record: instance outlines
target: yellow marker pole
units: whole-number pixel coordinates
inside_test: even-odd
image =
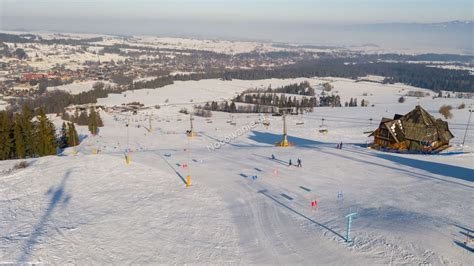
[[[191,183],[190,175],[188,175],[186,179],[186,187],[190,187]]]
[[[128,154],[124,157],[126,157],[126,164],[129,165],[130,165],[131,161],[131,157],[130,154]]]
[[[96,155],[97,153],[97,149],[95,148],[93,148],[93,154]]]

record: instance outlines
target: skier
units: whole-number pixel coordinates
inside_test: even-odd
[[[273,153],[271,156],[272,160],[275,160],[275,157]]]
[[[342,149],[343,144],[342,141],[339,145],[339,149]]]
[[[289,166],[292,166],[292,161],[293,160],[289,159]]]
[[[301,161],[302,163],[301,159],[298,158],[297,161],[298,165],[297,163],[297,167],[302,167]]]

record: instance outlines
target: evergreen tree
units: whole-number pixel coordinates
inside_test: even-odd
[[[72,147],[76,146],[79,144],[79,140],[78,136],[74,123],[68,123],[67,128],[67,146]]]
[[[38,120],[35,132],[36,145],[36,149],[39,156],[43,156],[52,155],[56,154],[57,142],[55,132],[55,127],[47,117],[43,109],[41,107],[38,111]]]
[[[22,110],[19,123],[22,133],[23,137],[23,141],[25,149],[25,157],[34,157],[36,154],[34,138],[34,133],[32,120],[33,116],[32,112],[25,104],[22,109]]]
[[[59,146],[62,150],[63,149],[69,146],[68,143],[68,129],[65,122],[63,122],[61,129],[61,136],[59,142]]]
[[[236,106],[234,102],[235,101],[232,101],[229,108],[231,109],[229,110],[231,113],[235,113],[237,110]]]
[[[103,126],[103,122],[102,120],[99,112],[96,112],[96,117],[97,127],[103,127],[104,125]]]
[[[26,156],[26,152],[25,141],[23,132],[21,124],[22,122],[22,115],[20,114],[16,114],[15,117],[15,121],[13,129],[13,137],[14,141],[15,151],[16,158],[21,159],[25,158]]]
[[[94,107],[91,107],[90,110],[88,126],[88,128],[92,135],[96,135],[98,131],[97,130],[98,127],[97,122],[97,114]]]
[[[73,122],[78,124],[79,125],[88,125],[89,123],[89,119],[86,111],[82,111],[79,115]]]
[[[0,149],[0,160],[3,160],[10,159],[13,145],[12,144],[12,140],[10,135],[11,133],[11,121],[9,117],[6,112],[0,112],[0,144],[1,142]]]

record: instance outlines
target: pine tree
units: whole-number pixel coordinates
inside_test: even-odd
[[[73,122],[78,124],[79,125],[88,125],[89,121],[89,119],[86,111],[82,111],[79,115]]]
[[[0,149],[0,160],[3,160],[10,159],[13,145],[12,144],[12,140],[10,135],[11,133],[11,122],[9,117],[6,112],[0,112],[0,144],[1,142]]]
[[[224,112],[229,112],[229,105],[227,101],[226,100],[224,107]]]
[[[237,109],[235,104],[234,101],[232,101],[229,108],[230,108],[230,112],[233,113],[235,113]]]
[[[88,125],[88,128],[92,135],[96,135],[97,133],[97,114],[94,107],[91,107],[90,110]]]
[[[61,129],[61,135],[59,143],[59,147],[62,149],[63,149],[69,146],[68,143],[68,129],[65,122],[63,122]]]
[[[47,117],[43,109],[41,107],[38,112],[38,120],[35,132],[36,146],[37,152],[39,156],[43,156],[52,155],[56,154],[57,142],[55,132],[55,127]]]
[[[23,132],[21,124],[22,122],[22,115],[20,114],[16,114],[15,117],[15,121],[13,129],[13,137],[14,141],[15,151],[16,158],[21,159],[25,158],[26,156],[26,152],[25,141]]]
[[[103,127],[104,125],[103,126],[103,122],[102,120],[99,112],[96,112],[96,117],[97,127]]]
[[[67,146],[69,147],[73,147],[78,145],[79,144],[79,140],[78,136],[74,123],[68,123],[67,128]]]
[[[33,124],[32,122],[33,114],[31,110],[26,106],[23,106],[19,123],[20,125],[23,136],[23,141],[25,149],[25,157],[34,157],[36,154],[34,138]]]

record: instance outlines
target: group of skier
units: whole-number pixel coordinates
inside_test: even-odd
[[[299,157],[297,160],[297,164],[294,166],[298,167],[302,167],[302,161]],[[288,166],[291,167],[293,164],[291,157],[288,162]],[[272,160],[276,160],[276,158],[274,154],[272,154],[271,157]]]
[[[297,159],[297,164],[294,166],[298,167],[302,167],[302,162],[300,158]],[[288,166],[291,167],[293,165],[292,160],[293,159],[289,159]]]

